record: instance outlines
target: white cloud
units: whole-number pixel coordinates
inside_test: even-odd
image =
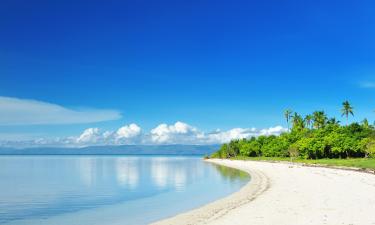
[[[266,136],[273,135],[280,135],[282,133],[287,131],[287,129],[282,127],[283,126],[277,126],[275,127],[271,127],[267,129],[264,129],[260,130],[260,135],[268,135]]]
[[[0,97],[0,125],[25,125],[48,124],[68,124],[89,123],[120,119],[121,115],[118,111],[112,110],[107,110],[91,109],[77,110],[69,109],[59,105],[40,101],[7,97]]]
[[[207,135],[207,142],[214,143],[223,143],[228,142],[234,139],[240,139],[247,138],[258,135],[257,130],[254,128],[233,128],[233,129],[226,131],[218,131],[211,133]]]
[[[111,145],[128,144],[132,144],[139,143],[142,132],[141,128],[136,124],[132,123],[134,124],[126,125],[120,128],[116,132],[108,131],[102,132],[97,128],[89,128],[83,131],[83,132],[79,137],[75,138],[70,138],[69,140],[65,139],[69,144],[76,144],[80,146],[95,145]]]
[[[205,135],[206,140],[207,139],[206,143],[225,143],[235,139],[241,139],[245,138],[256,137],[262,135],[279,135],[282,133],[287,131],[287,129],[280,126],[275,126],[277,127],[273,127],[259,130],[255,128],[234,128],[227,131],[216,131]]]
[[[116,138],[118,139],[129,138],[133,138],[139,136],[141,133],[141,129],[138,125],[133,123],[134,124],[127,125],[129,126],[124,126],[118,129],[116,133]]]
[[[141,127],[135,124],[124,125],[116,131],[107,131],[103,132],[98,128],[89,128],[83,131],[83,133],[76,137],[58,138],[50,140],[45,139],[41,139],[25,142],[2,142],[2,145],[10,146],[16,144],[23,147],[28,146],[54,146],[77,147],[96,145],[110,145],[133,144],[218,144],[228,142],[234,139],[240,139],[254,137],[261,135],[278,135],[288,130],[280,126],[271,127],[266,129],[246,128],[235,128],[225,131],[217,130],[213,132],[206,133],[186,123],[181,122],[177,122],[174,124],[161,124],[157,126],[148,133],[143,133]]]
[[[152,129],[150,133],[151,139],[152,142],[158,144],[166,144],[171,143],[186,142],[193,141],[198,137],[200,133],[196,128],[189,125],[185,123],[179,121],[172,125],[162,124],[161,124],[156,127],[157,128]]]
[[[153,144],[215,144],[228,142],[235,139],[240,139],[254,137],[261,135],[278,135],[282,133],[287,131],[287,129],[280,126],[273,127],[259,130],[255,128],[235,128],[225,131],[216,130],[215,132],[205,133],[194,127],[182,122],[178,122],[172,125],[162,124],[151,130],[150,135],[150,142]]]
[[[100,133],[98,128],[89,128],[85,130],[84,131],[77,139],[77,143],[85,143],[94,144],[99,142],[102,138],[102,134]]]

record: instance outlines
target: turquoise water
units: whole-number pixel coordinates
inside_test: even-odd
[[[145,224],[172,216],[215,200],[238,190],[250,179],[244,172],[208,163],[197,157],[129,156],[2,156],[0,160],[0,224],[15,225],[86,225]]]

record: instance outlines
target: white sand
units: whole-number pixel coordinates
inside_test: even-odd
[[[161,225],[170,224],[195,224],[232,225],[238,224],[261,225],[308,225],[317,225],[321,224],[336,225],[368,225],[375,225],[375,175],[353,171],[314,167],[307,167],[282,163],[276,163],[245,161],[215,160],[208,160],[211,162],[240,169],[250,173],[252,180],[241,190],[227,197],[200,208],[157,223]]]

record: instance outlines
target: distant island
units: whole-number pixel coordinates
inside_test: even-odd
[[[206,155],[210,155],[219,148],[219,145],[121,145],[117,146],[95,146],[79,148],[59,148],[49,147],[27,148],[20,149],[10,148],[0,148],[0,155],[197,155],[201,156]]]

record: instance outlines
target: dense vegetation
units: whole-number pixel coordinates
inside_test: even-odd
[[[317,111],[310,115],[303,117],[297,113],[293,114],[291,110],[286,110],[284,114],[288,126],[288,131],[278,136],[262,136],[239,140],[233,140],[229,143],[223,144],[218,151],[214,153],[211,157],[218,158],[229,158],[242,156],[249,157],[287,157],[303,159],[343,158],[362,158],[375,157],[375,131],[374,126],[370,125],[366,119],[359,123],[348,124],[348,116],[354,116],[353,108],[348,101],[343,102],[342,115],[347,120],[346,125],[341,125],[339,121],[335,118],[328,118],[324,111]],[[291,123],[291,130],[289,128]]]

